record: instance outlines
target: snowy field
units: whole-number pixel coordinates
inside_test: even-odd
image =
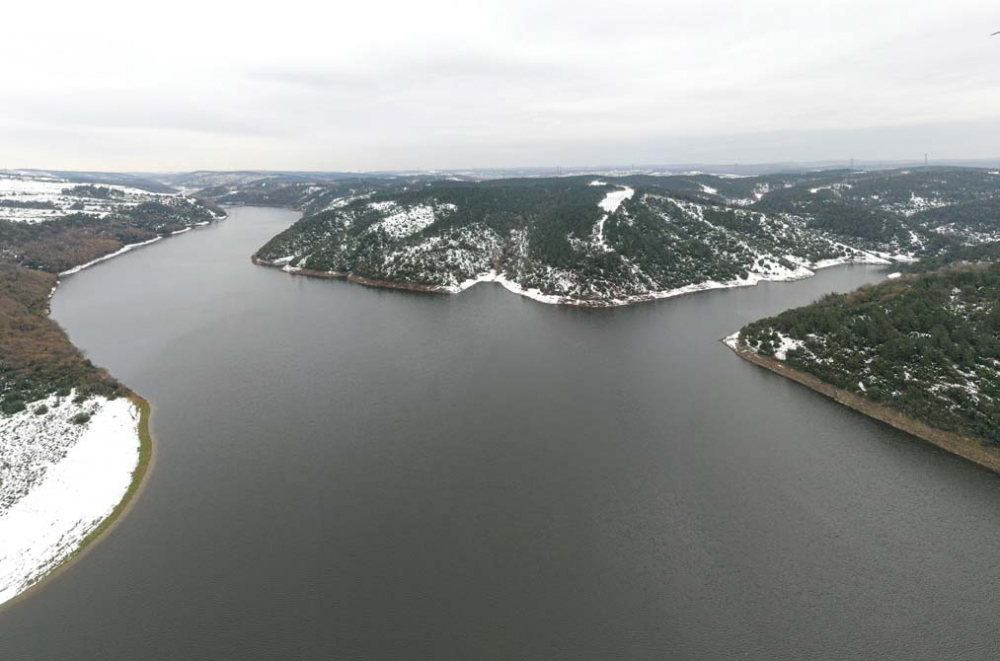
[[[138,432],[139,410],[129,398],[108,399],[94,396],[76,405],[70,397],[60,398],[55,396],[33,403],[24,412],[0,418],[0,539],[0,603],[10,600],[67,559],[94,530],[111,514],[126,495],[139,459],[140,441]],[[90,418],[81,424],[73,419],[88,414]]]
[[[96,188],[110,190],[110,197],[104,198],[83,195],[73,191],[74,187],[88,185],[38,173],[0,172],[0,220],[29,223],[37,223],[57,219],[69,213],[80,213],[97,217],[104,217],[120,209],[133,207],[142,203],[176,196],[168,194],[156,193],[132,187],[112,184],[92,184]]]

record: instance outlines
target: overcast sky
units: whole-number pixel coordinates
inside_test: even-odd
[[[4,3],[0,53],[0,166],[106,170],[269,169],[359,170],[705,162],[737,163],[842,159],[979,158],[1000,156],[1000,35],[1000,3],[963,0],[814,0],[502,1],[365,1],[121,2],[106,0],[65,3],[13,0]]]

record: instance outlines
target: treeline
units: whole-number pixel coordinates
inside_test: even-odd
[[[263,246],[257,255],[267,261],[293,257],[293,265],[319,270],[347,271],[378,280],[401,278],[421,284],[445,284],[483,262],[500,262],[520,284],[554,294],[585,298],[620,298],[710,281],[729,282],[756,273],[764,277],[786,277],[799,272],[799,265],[858,256],[860,251],[928,258],[1000,235],[993,212],[1000,206],[1000,178],[985,170],[941,169],[866,173],[844,170],[734,178],[700,174],[661,176],[527,178],[472,182],[419,178],[382,179],[362,196],[346,181],[310,186],[309,200],[323,199],[326,210],[310,214]],[[405,236],[380,231],[386,216],[419,207],[435,209],[435,222]],[[636,193],[607,218],[599,238],[596,230],[604,211],[598,206],[605,194],[630,185]],[[291,189],[291,184],[262,182],[236,188],[245,200]],[[496,260],[496,236],[505,244]],[[305,184],[296,183],[294,189],[301,198]],[[485,239],[483,246],[472,245],[473,236]]]
[[[85,184],[62,189],[62,194],[67,196],[91,198],[103,200],[122,199],[125,197],[124,191],[104,186]]]

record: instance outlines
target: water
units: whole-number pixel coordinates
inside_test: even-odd
[[[737,358],[716,340],[755,318],[885,277],[871,266],[830,269],[810,280],[703,294],[615,310],[584,310],[538,304],[486,283],[454,297],[370,289],[340,281],[303,279],[249,264],[252,251],[296,218],[287,211],[245,208],[225,222],[142,249],[65,280],[54,299],[53,314],[89,356],[153,401],[157,457],[145,491],[131,513],[81,561],[27,598],[0,611],[0,659],[200,660],[325,659],[683,659],[990,658],[1000,653],[996,616],[1000,595],[1000,481],[990,474]]]

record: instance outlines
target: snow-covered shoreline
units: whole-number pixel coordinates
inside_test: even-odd
[[[580,307],[616,307],[671,298],[688,294],[712,290],[754,286],[761,282],[784,282],[800,280],[815,276],[818,270],[844,265],[859,264],[890,265],[893,261],[865,253],[861,256],[827,260],[784,274],[763,275],[751,272],[747,278],[739,278],[729,281],[708,281],[696,283],[673,289],[657,291],[614,299],[580,299],[552,294],[546,294],[537,289],[524,287],[508,279],[502,274],[492,271],[467,280],[454,287],[442,287],[440,291],[457,294],[481,282],[494,282],[501,285],[509,291],[542,303],[558,305],[568,305]]]
[[[143,477],[145,464],[140,464],[144,438],[148,439],[148,430],[141,429],[143,417],[138,398],[121,397],[112,401],[98,396],[74,404],[75,392],[66,397],[54,396],[29,404],[26,410],[10,416],[0,416],[0,472],[0,605],[16,597],[67,561],[84,546],[108,518],[125,505],[132,486]],[[158,236],[150,240],[126,245],[114,252],[58,274],[61,278],[168,237]],[[211,221],[198,222],[171,235],[179,234],[227,218],[225,213]],[[74,421],[75,415],[88,414],[86,422]],[[50,300],[58,287],[53,287]]]
[[[739,278],[729,281],[705,281],[676,288],[611,299],[584,299],[555,294],[547,294],[536,288],[526,288],[493,269],[455,285],[421,285],[403,282],[384,282],[355,276],[348,272],[328,272],[292,267],[288,263],[293,257],[277,260],[265,260],[255,255],[251,258],[254,264],[274,268],[290,274],[311,277],[342,279],[369,286],[443,294],[458,294],[480,283],[491,282],[498,284],[511,292],[545,304],[581,307],[619,307],[675,297],[705,291],[753,286],[763,282],[787,282],[805,279],[815,276],[817,271],[837,266],[862,264],[888,266],[902,260],[892,260],[870,253],[858,252],[849,257],[825,260],[807,265],[798,264],[796,269],[781,273],[762,274],[751,272],[747,278]]]
[[[3,490],[0,505],[0,604],[14,598],[70,558],[122,503],[136,476],[142,442],[139,406],[127,396],[111,400],[96,396],[74,404],[72,393],[66,398],[51,397],[31,404],[27,410],[0,419],[0,452],[5,458]],[[80,423],[80,414],[89,414],[89,419]],[[48,411],[36,413],[42,405]]]

